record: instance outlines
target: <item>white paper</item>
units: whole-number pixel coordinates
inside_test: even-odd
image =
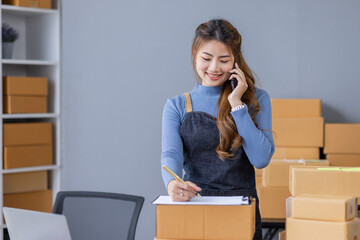
[[[198,197],[196,196],[189,201],[187,202],[175,202],[171,200],[170,196],[164,195],[158,197],[154,202],[153,200],[153,204],[158,205],[158,204],[169,205],[248,205],[249,203],[248,197],[240,196],[208,196]]]

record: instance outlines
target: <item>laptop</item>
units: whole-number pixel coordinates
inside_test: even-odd
[[[70,232],[68,226],[65,216],[63,215],[47,213],[20,209],[15,208],[3,207],[4,216],[9,234],[11,240],[71,240]]]

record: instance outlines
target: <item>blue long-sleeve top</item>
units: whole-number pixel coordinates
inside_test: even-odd
[[[271,109],[271,105],[270,98],[267,92],[256,87],[256,96],[260,105],[260,110],[256,116],[256,120],[258,124],[258,129],[251,119],[247,106],[246,107],[231,113],[235,122],[239,134],[242,138],[242,146],[251,164],[257,168],[263,168],[268,165],[275,149],[272,132]],[[184,160],[183,153],[183,145],[180,133],[180,129],[186,113],[186,105],[184,95],[179,95],[173,98],[168,99],[164,107],[162,121],[162,146],[161,165],[165,165],[182,178],[182,173]],[[216,117],[218,112],[217,104],[220,94],[221,86],[215,87],[204,86],[197,84],[190,93],[193,111],[198,111],[205,112]],[[164,183],[166,187],[173,177],[162,169],[162,175]]]

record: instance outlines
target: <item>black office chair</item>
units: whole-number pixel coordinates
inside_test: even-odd
[[[60,191],[57,195],[53,210],[54,213],[66,215],[72,239],[75,240],[97,240],[101,239],[112,240],[134,240],[138,218],[144,201],[144,197],[131,195],[112,193],[95,192],[75,191]]]

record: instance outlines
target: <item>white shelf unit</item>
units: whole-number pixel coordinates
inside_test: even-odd
[[[1,116],[0,141],[1,149],[0,147],[1,162],[3,162],[3,124],[9,122],[52,122],[53,126],[53,165],[10,169],[0,169],[0,207],[3,208],[3,175],[6,174],[39,171],[48,171],[49,181],[49,186],[53,191],[53,200],[60,189],[61,165],[61,106],[60,108],[61,88],[61,37],[61,0],[52,0],[52,9],[44,9],[12,6],[1,4],[1,11],[0,13],[1,23],[7,23],[19,32],[19,39],[15,42],[13,55],[12,59],[1,59],[0,70],[1,76],[39,76],[48,78],[48,113],[20,114],[3,114],[2,96],[0,107]],[[7,226],[0,220],[0,239],[4,239],[3,230]],[[0,93],[3,94],[2,83],[0,85]],[[0,218],[3,219],[3,214],[0,210]]]

